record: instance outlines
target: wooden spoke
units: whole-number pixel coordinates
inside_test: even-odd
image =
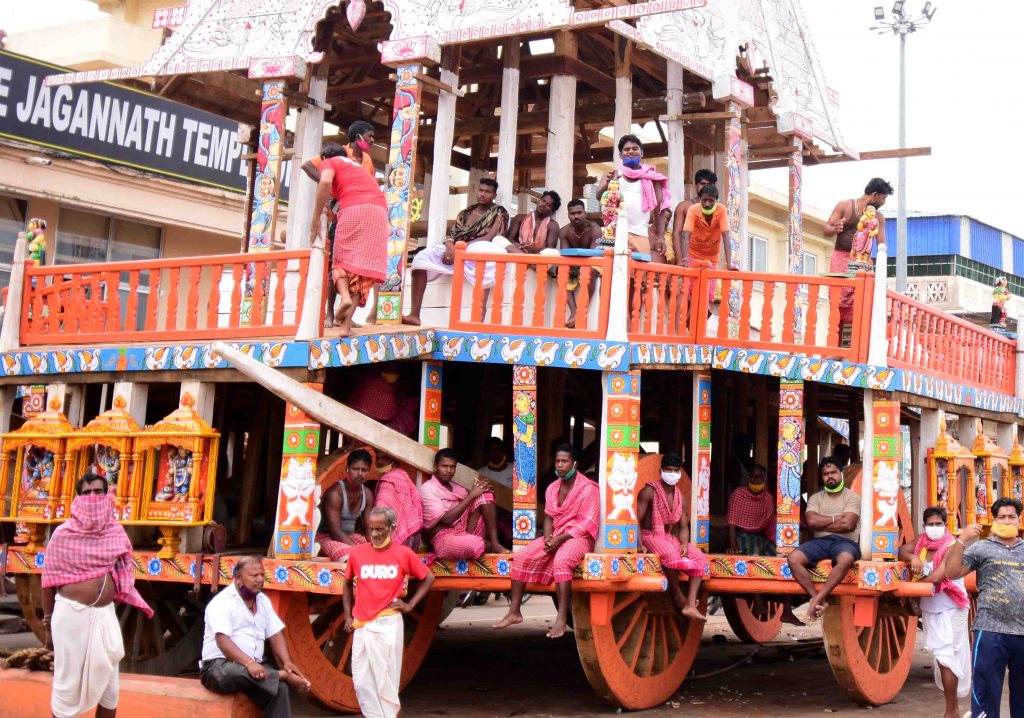
[[[683,618],[668,595],[661,593],[617,593],[610,599],[606,595],[578,593],[573,596],[573,613],[577,645],[587,677],[596,692],[617,705],[630,709],[650,708],[665,701],[678,689],[693,663],[699,646],[703,624],[694,624]],[[610,608],[606,608],[609,600],[613,602]],[[706,605],[706,597],[702,597],[702,604]]]
[[[774,639],[780,633],[784,606],[781,601],[773,600],[768,596],[759,597],[749,596],[722,596],[721,598],[725,614],[731,628],[739,639],[748,643],[765,643]]]
[[[293,661],[312,683],[312,695],[320,703],[329,708],[347,712],[358,712],[358,705],[351,677],[351,660],[352,636],[344,631],[344,617],[341,596],[317,596],[296,592],[281,593],[282,608],[279,612],[286,625],[284,633]],[[430,592],[417,612],[405,616],[405,644],[401,684],[405,686],[418,669],[424,659],[441,617],[447,594],[442,592]]]
[[[917,618],[911,615],[900,613],[894,605],[884,604],[879,606],[875,621],[871,626],[859,627],[854,625],[854,596],[843,596],[829,606],[823,621],[823,630],[829,660],[837,680],[851,698],[863,704],[881,705],[892,700],[902,688],[909,673],[917,632]]]

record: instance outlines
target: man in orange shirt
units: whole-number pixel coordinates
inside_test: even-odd
[[[721,248],[724,244],[726,265],[731,270],[739,269],[732,260],[729,238],[728,220],[725,206],[717,202],[719,194],[715,185],[709,184],[702,187],[699,192],[699,203],[691,205],[686,211],[685,220],[681,230],[677,228],[673,236],[677,266],[692,266],[694,261],[709,261],[712,268],[717,268]]]

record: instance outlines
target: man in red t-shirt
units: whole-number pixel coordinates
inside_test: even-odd
[[[345,590],[342,597],[346,615],[345,630],[354,632],[352,650],[352,677],[361,711],[368,718],[396,718],[400,710],[399,691],[404,641],[404,626],[402,614],[411,612],[426,595],[435,578],[416,554],[406,546],[392,543],[391,536],[397,521],[395,512],[390,508],[378,506],[371,511],[368,523],[369,544],[360,545],[348,553]],[[402,600],[406,577],[421,581],[416,591],[408,601]]]

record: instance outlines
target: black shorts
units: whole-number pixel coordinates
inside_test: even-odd
[[[849,539],[833,534],[829,534],[798,545],[797,549],[806,556],[811,566],[815,565],[823,560],[828,559],[835,563],[841,554],[848,553],[852,555],[855,560],[859,560],[861,556],[859,545]]]

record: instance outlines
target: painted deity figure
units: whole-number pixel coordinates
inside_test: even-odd
[[[996,281],[992,293],[992,305],[991,310],[990,325],[1002,329],[1006,329],[1007,313],[1006,305],[1011,297],[1008,287],[1008,281],[1006,277],[999,277]]]
[[[22,497],[26,499],[44,499],[49,497],[51,483],[55,466],[53,452],[37,447],[31,447],[25,451],[23,474],[23,490]]]
[[[868,203],[858,222],[856,232],[853,237],[848,268],[852,272],[863,270],[870,271],[872,267],[871,253],[878,235],[880,224],[875,207]]]
[[[28,262],[36,267],[45,265],[46,259],[46,245],[45,232],[47,225],[44,219],[37,218],[31,218],[27,224],[26,233],[28,256]]]
[[[178,447],[176,454],[172,454],[169,460],[169,472],[173,481],[174,501],[178,502],[187,500],[192,477],[192,459],[191,452],[184,448]]]
[[[116,449],[100,445],[97,445],[96,450],[95,463],[98,468],[101,475],[107,478],[111,491],[116,487],[119,477],[121,466],[120,452]]]
[[[517,479],[515,483],[515,494],[521,496],[526,495],[535,488],[536,476],[536,419],[532,400],[530,395],[525,392],[518,392],[515,397],[514,402],[515,412],[513,429],[515,438],[514,452],[515,470]]]
[[[948,510],[949,504],[948,470],[946,460],[940,459],[936,461],[936,504],[940,507]]]
[[[987,488],[987,476],[982,459],[977,459],[975,463],[975,490],[976,494],[975,517],[976,522],[987,518],[988,495]]]
[[[603,228],[601,237],[598,243],[599,246],[614,246],[616,235],[616,229],[622,203],[622,197],[619,184],[619,179],[614,178],[609,181],[607,190],[602,195],[600,200]]]

